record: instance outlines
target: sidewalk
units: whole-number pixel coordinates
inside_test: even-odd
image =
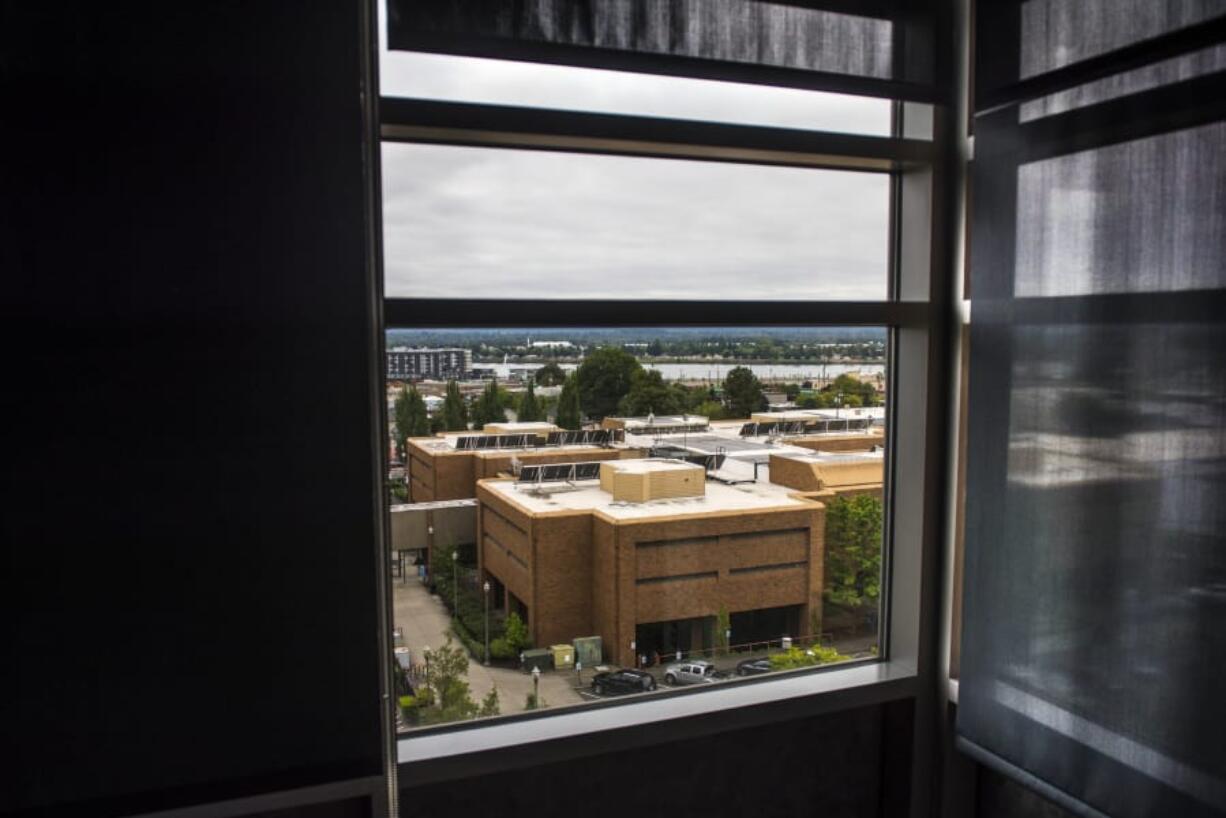
[[[443,645],[450,630],[450,620],[447,610],[439,598],[430,594],[427,587],[414,576],[409,576],[405,582],[393,579],[393,626],[402,629],[404,645],[410,648],[414,662],[423,662],[423,648],[433,649]],[[473,699],[478,702],[492,689],[497,688],[502,714],[509,714],[522,711],[527,697],[533,690],[532,675],[515,670],[498,667],[484,667],[479,660],[470,659],[468,679]],[[549,707],[580,703],[586,700],[575,690],[575,672],[542,672],[539,684],[540,695]],[[585,681],[590,682],[591,673],[584,671]],[[459,642],[453,638],[453,644],[459,646]]]

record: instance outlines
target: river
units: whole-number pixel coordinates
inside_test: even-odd
[[[760,380],[800,382],[806,380],[825,380],[847,372],[875,375],[884,373],[884,364],[877,363],[847,364],[832,363],[784,364],[738,364],[734,362],[725,361],[719,363],[707,362],[643,364],[644,368],[658,370],[666,380],[706,381],[722,381],[731,369],[737,366],[747,366]],[[508,379],[512,370],[532,370],[540,368],[544,364],[536,363],[500,363],[474,361],[473,367],[484,369],[494,369],[499,379]],[[569,373],[576,368],[576,364],[562,363],[561,368]]]

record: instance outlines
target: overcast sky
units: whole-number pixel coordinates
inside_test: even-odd
[[[383,149],[385,289],[388,296],[450,296],[519,297],[860,299],[886,296],[888,181],[885,175],[733,164],[387,143]],[[382,94],[718,120],[882,134],[889,131],[889,103],[837,95],[588,70],[385,51],[381,65]]]

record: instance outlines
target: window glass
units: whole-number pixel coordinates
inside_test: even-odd
[[[401,728],[409,730],[455,721],[703,690],[753,677],[877,656],[882,553],[887,332],[881,328],[741,328],[392,329],[387,336],[387,399],[390,435],[394,624],[399,637]]]
[[[728,300],[879,300],[887,297],[889,182],[887,174],[665,159],[431,145],[383,144],[385,292],[390,297],[545,299],[556,298]]]
[[[776,87],[499,60],[388,50],[381,3],[380,85],[383,96],[404,97],[686,119],[889,136],[891,123],[890,100]],[[888,38],[889,21],[872,21],[873,25],[886,27]]]

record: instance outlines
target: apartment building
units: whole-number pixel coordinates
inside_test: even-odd
[[[465,377],[473,370],[471,350],[460,348],[394,348],[386,352],[386,376],[388,380],[457,379]]]

